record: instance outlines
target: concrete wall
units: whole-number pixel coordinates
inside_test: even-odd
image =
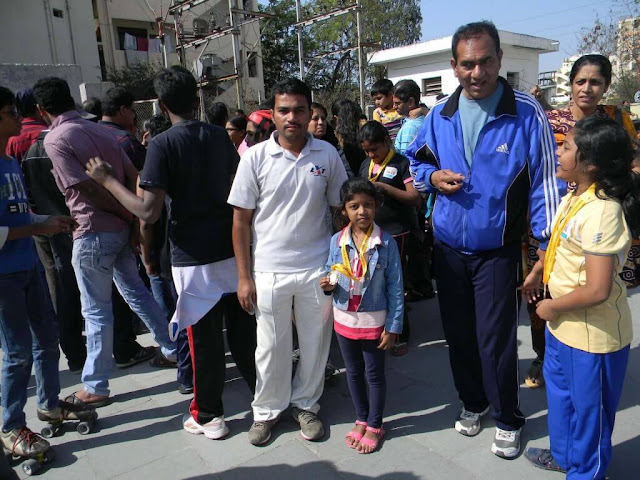
[[[114,87],[114,84],[110,82],[93,82],[89,83],[84,83],[79,86],[82,103],[88,98],[91,97],[95,97],[100,99],[104,98],[105,93],[110,89]]]
[[[1,0],[0,5],[0,43],[3,47],[1,57],[2,63],[63,65],[76,64],[80,66],[82,81],[95,81],[100,79],[99,62],[91,2],[87,0],[23,0],[17,1]],[[53,9],[62,11],[62,19],[53,15]]]
[[[14,92],[20,88],[31,87],[41,78],[52,76],[63,78],[69,83],[70,91],[76,102],[80,103],[82,99],[79,87],[82,82],[82,71],[79,65],[32,65],[10,64],[0,64],[0,85],[10,88]]]

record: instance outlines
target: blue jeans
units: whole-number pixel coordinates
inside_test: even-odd
[[[150,274],[149,278],[152,293],[156,301],[160,306],[168,321],[170,320],[175,311],[177,299],[177,294],[172,279],[159,276],[151,276]],[[177,381],[182,385],[188,387],[193,387],[193,370],[190,352],[187,330],[183,329],[179,333],[176,341],[177,345]]]
[[[357,420],[364,422],[373,429],[382,427],[384,409],[386,397],[385,351],[377,348],[379,344],[379,340],[353,340],[336,333],[346,368],[348,385],[356,412]]]
[[[166,357],[176,359],[176,344],[169,339],[167,319],[139,276],[135,256],[129,245],[129,229],[121,232],[102,232],[86,234],[74,241],[72,261],[81,297],[82,313],[86,323],[87,349],[87,359],[81,376],[87,392],[97,395],[109,395],[108,382],[113,366],[113,331],[114,321],[111,301],[112,279],[125,301],[147,326]]]
[[[23,410],[27,399],[27,389],[31,374],[32,365],[35,363],[36,390],[38,407],[47,410],[57,407],[60,388],[58,369],[59,356],[58,327],[50,306],[48,305],[39,272],[35,269],[0,275],[0,339],[3,353],[1,406],[3,411],[3,430],[7,431],[20,428],[26,425],[26,418]]]

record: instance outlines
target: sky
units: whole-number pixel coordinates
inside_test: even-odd
[[[593,26],[597,13],[602,18],[609,18],[609,12],[614,2],[610,0],[484,0],[421,0],[422,24],[422,41],[452,35],[458,26],[471,22],[485,19],[493,21],[497,29],[547,38],[561,42],[557,52],[540,55],[540,72],[557,70],[564,59],[576,53],[581,28]]]

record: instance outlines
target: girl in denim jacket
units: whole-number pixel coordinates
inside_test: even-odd
[[[329,274],[320,280],[321,286],[327,295],[333,293],[334,325],[340,347],[346,366],[348,384],[357,414],[355,429],[347,434],[345,441],[348,446],[364,454],[375,451],[384,434],[382,423],[386,392],[385,364],[385,350],[389,350],[395,343],[397,334],[401,333],[403,324],[403,284],[400,258],[395,240],[373,222],[379,195],[374,185],[364,178],[351,178],[341,188],[342,214],[350,220],[348,225],[332,237],[326,270]]]

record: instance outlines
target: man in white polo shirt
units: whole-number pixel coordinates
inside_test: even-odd
[[[324,368],[327,361],[331,336],[331,297],[324,295],[318,283],[328,256],[331,228],[327,214],[329,207],[339,206],[339,189],[348,178],[337,151],[329,143],[313,138],[307,131],[310,115],[311,91],[303,81],[292,78],[278,83],[274,88],[272,116],[277,129],[269,139],[247,150],[241,159],[228,201],[234,207],[233,240],[239,275],[238,296],[243,309],[256,312],[257,326],[256,370],[257,382],[253,406],[254,422],[249,432],[249,441],[256,446],[266,443],[271,438],[271,429],[283,411],[291,404],[293,417],[299,422],[302,436],[309,441],[323,437],[324,429],[317,415],[324,384]],[[295,315],[301,357],[292,382],[292,308]]]

